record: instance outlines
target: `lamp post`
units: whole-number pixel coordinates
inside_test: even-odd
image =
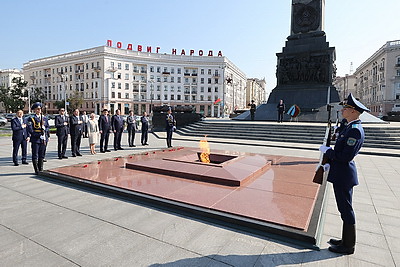
[[[222,69],[222,82],[223,88],[222,92],[223,90],[222,99],[222,117],[225,117],[225,93],[226,89],[225,82],[225,71],[224,71],[226,67],[226,65],[222,65],[224,66],[221,66],[218,68]],[[221,111],[220,112],[221,114]]]
[[[61,78],[61,82],[63,82],[64,92],[64,109],[66,113],[68,113],[67,110],[67,106],[66,91],[66,82],[67,74],[59,73],[58,74]]]
[[[150,105],[150,114],[151,116],[153,112],[152,107],[153,97],[154,81],[152,78],[149,82],[150,84],[150,102],[151,100]]]
[[[28,89],[28,113],[30,113],[31,101],[31,90],[35,89],[34,88],[36,78],[33,74],[32,76],[30,76],[31,81],[32,79],[32,87]]]

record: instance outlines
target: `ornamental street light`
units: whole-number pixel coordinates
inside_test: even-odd
[[[61,82],[63,82],[64,90],[64,109],[66,113],[68,113],[67,110],[67,106],[66,91],[66,79],[68,75],[67,74],[59,73],[58,74],[61,78]]]

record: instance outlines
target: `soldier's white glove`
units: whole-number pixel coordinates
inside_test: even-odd
[[[322,145],[324,146],[320,146],[319,151],[323,152],[321,153],[326,153],[327,150],[331,149],[331,147],[326,146]]]
[[[326,172],[330,170],[330,165],[331,164],[327,163],[323,165],[322,165],[324,172]]]

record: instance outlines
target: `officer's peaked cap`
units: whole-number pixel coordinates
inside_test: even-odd
[[[34,110],[39,107],[42,108],[42,104],[39,102],[37,102],[33,104],[31,108],[31,110]]]
[[[370,110],[366,107],[359,101],[350,93],[347,99],[347,101],[344,101],[340,103],[344,107],[352,108],[362,113],[365,111],[370,112]]]

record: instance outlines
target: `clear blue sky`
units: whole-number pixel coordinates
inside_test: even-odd
[[[281,51],[290,32],[291,0],[153,0],[149,1],[125,0],[70,0],[66,1],[42,0],[1,0],[1,8],[0,23],[2,31],[0,45],[0,69],[13,68],[22,68],[23,63],[40,58],[98,46],[106,44],[107,39],[123,42],[125,48],[128,43],[153,47],[160,46],[162,52],[171,53],[171,48],[186,49],[221,51],[249,77],[266,78],[268,91],[275,86],[276,54]],[[336,46],[338,75],[349,73],[351,61],[355,69],[387,41],[400,39],[399,15],[400,0],[326,0],[325,17],[325,29],[330,46]]]

